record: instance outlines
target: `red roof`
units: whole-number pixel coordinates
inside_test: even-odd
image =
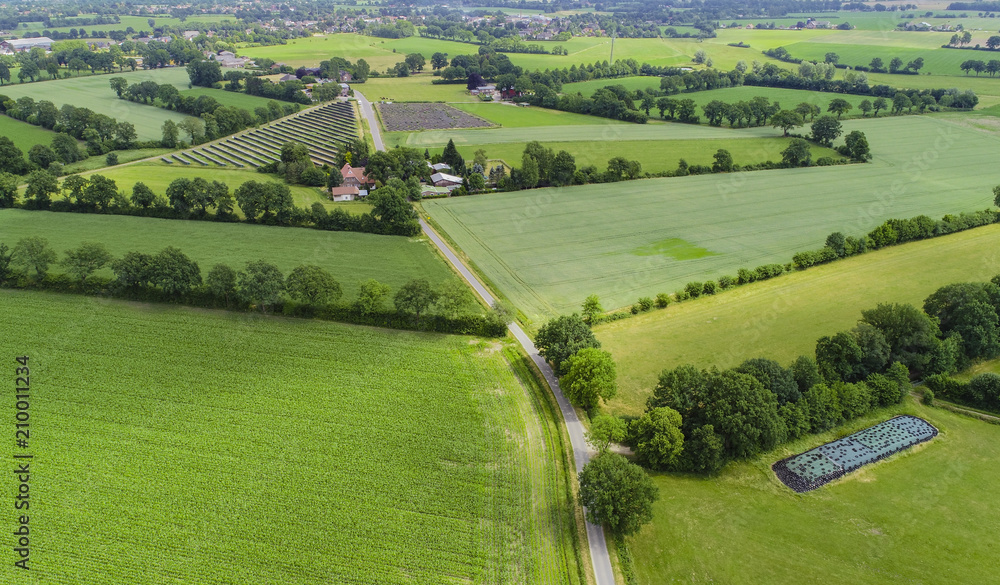
[[[365,173],[365,167],[352,167],[348,164],[345,164],[341,170],[342,177],[345,179],[354,178],[363,184],[369,183]]]

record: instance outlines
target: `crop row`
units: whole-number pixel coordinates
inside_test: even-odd
[[[0,310],[15,305],[37,325],[40,335],[26,351],[55,354],[67,366],[53,381],[66,391],[47,406],[54,423],[51,447],[40,446],[52,472],[40,478],[39,492],[50,494],[47,519],[52,546],[46,550],[45,582],[113,585],[133,581],[135,575],[158,574],[177,582],[392,583],[420,582],[573,583],[573,571],[549,563],[567,558],[554,549],[565,535],[543,534],[538,548],[535,528],[548,522],[532,518],[565,500],[565,489],[542,479],[557,477],[549,435],[538,432],[538,413],[501,354],[483,353],[460,337],[423,337],[322,323],[246,322],[169,310],[150,316],[123,305],[92,306],[77,299],[25,294],[0,302]],[[220,348],[223,361],[203,359],[204,344]],[[191,392],[208,375],[214,378],[210,391]],[[59,342],[59,335],[70,335],[73,350]],[[125,382],[136,376],[150,381],[138,386]],[[7,341],[0,340],[0,350],[14,350]]]
[[[298,115],[288,117],[268,126],[237,135],[216,143],[163,157],[162,161],[171,164],[176,162],[183,165],[251,167],[255,168],[280,160],[280,149],[283,144],[290,141],[299,142],[306,145],[312,162],[317,165],[335,166],[339,149],[358,137],[353,105],[348,102],[335,102]]]

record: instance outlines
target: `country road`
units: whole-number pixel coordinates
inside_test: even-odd
[[[574,408],[561,392],[558,381],[551,367],[539,354],[532,341],[517,322],[512,322],[508,328],[542,373],[558,403],[564,419],[571,442],[577,473],[590,460],[590,454],[584,435],[584,428]],[[586,521],[586,531],[597,585],[614,585],[615,581],[603,528]],[[431,227],[421,218],[420,224],[424,232],[434,244],[483,300],[491,306],[496,300],[489,291]],[[371,103],[356,89],[355,94],[370,128],[377,150],[385,150],[380,131]]]

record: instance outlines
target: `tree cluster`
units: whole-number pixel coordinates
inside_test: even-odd
[[[0,94],[0,112],[13,118],[62,133],[66,133],[76,139],[86,141],[88,152],[93,155],[104,154],[115,149],[129,149],[147,146],[138,140],[134,125],[129,122],[120,122],[106,115],[97,113],[87,108],[82,108],[67,104],[58,109],[51,101],[43,100],[36,101],[28,95],[15,100]],[[64,153],[68,156],[71,151],[67,148]]]

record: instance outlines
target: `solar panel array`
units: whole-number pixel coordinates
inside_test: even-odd
[[[902,415],[845,437],[775,463],[772,467],[780,480],[798,493],[814,489],[864,465],[877,461],[916,444],[933,438],[938,433],[937,429],[922,419],[908,415]]]

